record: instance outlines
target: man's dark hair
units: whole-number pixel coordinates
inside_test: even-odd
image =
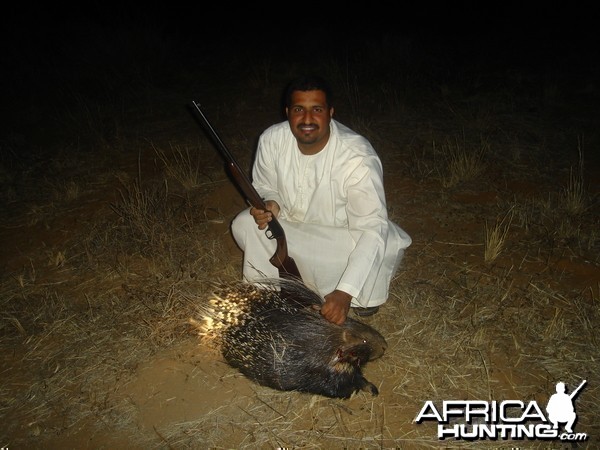
[[[325,93],[328,108],[333,106],[333,92],[328,82],[320,76],[314,75],[304,75],[293,80],[289,83],[285,91],[284,103],[286,107],[291,107],[292,95],[294,91],[303,91],[320,90]]]

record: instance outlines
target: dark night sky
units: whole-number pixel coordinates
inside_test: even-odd
[[[0,54],[4,75],[17,81],[22,77],[20,71],[23,67],[29,76],[34,76],[36,66],[46,64],[78,63],[74,59],[94,60],[99,43],[119,42],[119,34],[155,36],[157,41],[169,40],[171,47],[180,50],[183,58],[206,58],[227,53],[227,57],[234,58],[236,51],[245,56],[254,51],[259,56],[294,58],[296,51],[308,60],[359,44],[367,39],[402,38],[418,44],[419,51],[430,52],[430,60],[438,57],[461,64],[477,62],[481,66],[517,65],[540,70],[559,70],[577,76],[592,78],[598,74],[598,52],[594,43],[597,33],[597,14],[590,9],[560,6],[531,8],[484,2],[470,4],[450,2],[442,6],[427,2],[411,3],[397,2],[386,8],[344,6],[336,11],[331,7],[322,7],[318,4],[291,5],[284,11],[253,5],[238,7],[226,2],[208,7],[203,1],[182,7],[173,2],[151,1],[140,6],[96,1],[81,3],[62,9],[52,3],[42,7],[29,4],[4,9]]]
[[[9,34],[3,43],[9,47],[28,45],[31,50],[44,47],[44,43],[82,37],[86,32],[97,33],[100,29],[108,33],[118,29],[136,28],[153,31],[164,36],[176,37],[199,45],[225,41],[235,43],[241,47],[274,38],[281,43],[302,42],[318,51],[324,35],[335,42],[354,39],[358,37],[388,34],[410,37],[436,45],[470,49],[486,48],[491,52],[500,51],[516,55],[520,53],[547,52],[558,46],[576,52],[591,49],[593,38],[596,34],[598,14],[587,8],[576,9],[572,6],[536,7],[512,6],[503,2],[498,4],[488,2],[464,3],[448,2],[442,6],[427,2],[411,3],[394,2],[392,6],[367,8],[344,6],[342,10],[332,13],[316,4],[306,5],[290,5],[289,12],[254,5],[238,7],[226,2],[222,7],[199,2],[184,7],[172,2],[149,1],[140,6],[105,2],[86,2],[62,9],[52,4],[44,6],[24,5],[3,10],[4,31]],[[248,17],[262,17],[257,20]]]

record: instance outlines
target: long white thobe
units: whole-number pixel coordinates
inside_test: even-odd
[[[363,137],[333,119],[329,140],[325,148],[315,155],[305,155],[301,153],[287,121],[271,126],[260,137],[252,173],[254,186],[263,199],[276,201],[280,207],[278,219],[286,234],[289,254],[295,261],[304,282],[324,296],[337,288],[353,296],[352,306],[378,306],[386,301],[391,280],[411,239],[405,231],[388,219],[381,162],[371,144]],[[248,210],[244,210],[232,221],[232,230],[235,240],[244,252],[243,271],[244,278],[249,281],[278,277],[278,270],[268,262],[276,247],[276,241],[267,238],[264,230],[259,230]]]

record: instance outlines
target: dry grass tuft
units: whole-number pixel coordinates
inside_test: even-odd
[[[584,182],[584,159],[581,139],[578,146],[579,160],[578,165],[576,169],[570,168],[569,175],[569,179],[566,187],[560,192],[560,203],[563,204],[568,214],[575,216],[581,214],[587,209],[588,203],[588,196]]]
[[[152,144],[152,147],[155,153],[164,165],[167,176],[179,182],[184,189],[190,190],[213,182],[207,174],[203,170],[201,155],[202,147],[198,148],[192,149],[171,144],[168,153],[164,150]]]
[[[487,221],[485,227],[484,256],[485,263],[492,262],[498,258],[505,246],[509,230],[513,220],[514,212],[511,208],[499,222],[498,221],[492,226],[488,226]]]
[[[482,174],[486,167],[484,159],[488,146],[482,142],[480,147],[475,149],[470,149],[463,140],[462,144],[457,138],[453,141],[447,140],[445,144],[440,149],[446,164],[442,178],[442,185],[447,188],[455,186],[465,181],[471,180],[476,178]]]
[[[168,238],[165,232],[165,225],[169,224],[175,216],[173,206],[169,201],[168,185],[166,181],[160,185],[143,188],[139,178],[119,191],[119,201],[111,205],[114,211],[119,217],[120,221],[130,238],[151,247],[160,247]]]

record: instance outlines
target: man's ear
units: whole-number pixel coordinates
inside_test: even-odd
[[[331,107],[329,112],[330,114],[330,118],[332,118],[334,114],[334,107]]]
[[[285,111],[286,117],[289,117],[289,108],[287,107],[285,107]]]

